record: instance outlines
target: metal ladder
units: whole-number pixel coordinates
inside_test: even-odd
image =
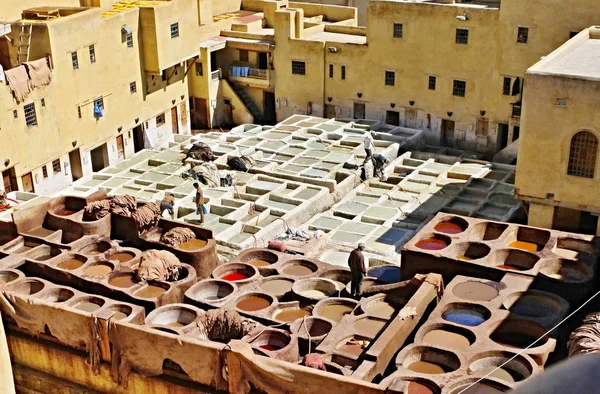
[[[21,24],[18,46],[17,44],[17,65],[21,65],[25,62],[29,61],[30,48],[32,32],[32,24]]]

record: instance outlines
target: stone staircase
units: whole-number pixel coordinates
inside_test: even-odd
[[[244,88],[240,86],[233,83],[230,83],[231,86],[240,99],[244,104],[250,112],[254,118],[254,122],[257,123],[261,122],[263,120],[263,116],[262,111],[250,96],[246,92]]]

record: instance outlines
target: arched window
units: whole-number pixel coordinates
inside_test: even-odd
[[[589,178],[593,178],[595,170],[598,146],[598,140],[595,135],[587,131],[581,131],[574,135],[571,141],[568,166],[568,174],[571,175]]]

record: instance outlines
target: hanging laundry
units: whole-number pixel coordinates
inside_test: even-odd
[[[103,117],[102,108],[99,103],[94,103],[94,115],[98,118],[99,118]]]

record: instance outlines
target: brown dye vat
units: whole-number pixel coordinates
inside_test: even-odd
[[[347,343],[338,348],[338,351],[348,353],[356,357],[360,357],[360,356],[364,350],[365,349],[361,346],[357,344],[349,343]]]
[[[352,312],[354,308],[347,305],[334,304],[330,305],[326,305],[319,309],[318,315],[336,322],[340,322],[344,316]]]
[[[109,284],[116,287],[123,288],[128,288],[133,286],[137,284],[138,283],[133,280],[133,275],[122,275],[113,278],[109,280]]]
[[[314,272],[307,267],[300,265],[293,265],[284,269],[283,272],[284,273],[291,276],[305,276],[309,275],[313,273]]]
[[[179,249],[188,251],[200,249],[206,246],[207,245],[207,241],[199,239],[193,239],[191,240],[183,243],[178,246]]]
[[[425,334],[422,341],[428,344],[455,350],[463,350],[469,347],[470,343],[468,339],[462,335],[447,331],[443,330],[433,330]]]
[[[406,394],[436,394],[433,390],[426,386],[422,384],[417,382],[411,381],[407,386]]]
[[[101,277],[106,275],[112,272],[112,268],[108,265],[98,264],[99,265],[94,265],[89,267],[85,269],[83,274],[87,276],[96,277]]]
[[[247,263],[256,267],[262,267],[271,265],[271,263],[265,260],[257,259],[256,259],[249,262]]]
[[[260,285],[260,288],[264,291],[271,294],[283,294],[290,291],[292,287],[293,283],[287,280],[282,280],[276,279],[278,280],[273,280],[265,282]]]
[[[386,302],[379,302],[367,307],[366,312],[372,315],[380,317],[389,318],[395,313],[395,309],[390,305]]]
[[[45,261],[53,258],[54,256],[50,254],[48,255],[44,255],[37,257],[33,258],[37,261]]]
[[[477,383],[472,385],[470,384],[466,384],[459,387],[453,390],[450,394],[495,394],[504,393],[505,391],[496,388],[482,383]]]
[[[236,307],[241,310],[250,312],[254,311],[258,311],[267,308],[272,304],[268,300],[260,297],[253,296],[244,299],[237,303]]]
[[[491,377],[510,383],[515,383],[515,380],[511,374],[504,369],[493,366],[489,366],[491,367],[486,367],[478,370],[473,373],[472,376],[481,377]]]
[[[508,245],[509,247],[524,250],[530,252],[537,252],[538,250],[538,245],[534,243],[521,241],[513,241]]]
[[[78,211],[70,210],[65,208],[61,208],[53,212],[55,214],[61,216],[68,216],[73,214],[77,212]]]
[[[167,291],[163,288],[158,286],[152,285],[148,285],[148,286],[135,293],[135,296],[142,298],[149,298],[149,299],[158,297]]]
[[[414,372],[426,374],[442,374],[446,373],[443,367],[437,364],[431,362],[423,361],[415,361],[406,368]]]
[[[491,340],[497,343],[508,347],[520,349],[524,349],[533,344],[538,338],[521,332],[517,333],[513,332],[498,332],[498,331],[491,334],[490,337]],[[542,346],[545,342],[544,340],[540,340],[533,347]]]
[[[128,315],[122,312],[117,311],[112,315],[112,319],[116,320],[120,320],[124,319],[128,317]]]
[[[292,322],[296,320],[304,317],[310,315],[310,313],[304,310],[284,310],[284,311],[277,313],[274,317],[276,320],[286,322]]]
[[[178,321],[174,321],[167,324],[167,326],[178,328],[183,327],[187,324],[182,323]]]
[[[386,322],[367,318],[366,319],[362,319],[355,322],[354,325],[355,328],[359,334],[371,338],[375,338],[380,331],[385,326]]]
[[[57,230],[51,230],[41,227],[39,227],[35,229],[27,232],[28,235],[44,238],[54,233]]]
[[[116,253],[109,256],[108,259],[109,260],[117,260],[120,262],[126,262],[131,260],[132,258],[133,260],[134,255],[124,252],[119,252],[121,253]]]
[[[16,253],[21,254],[19,253],[24,253],[32,249],[34,247],[30,246],[23,245],[23,246],[13,251],[12,253]]]
[[[101,306],[95,303],[89,302],[83,302],[75,306],[75,308],[80,310],[88,312],[92,312],[95,311],[101,307]]]
[[[59,268],[67,270],[72,270],[76,269],[80,267],[85,263],[81,261],[76,259],[69,259],[57,265]]]
[[[494,286],[486,284],[481,282],[472,281],[468,281],[459,284],[454,287],[453,292],[454,295],[464,300],[477,301],[483,301],[485,302],[490,301],[498,296],[499,292]]]

